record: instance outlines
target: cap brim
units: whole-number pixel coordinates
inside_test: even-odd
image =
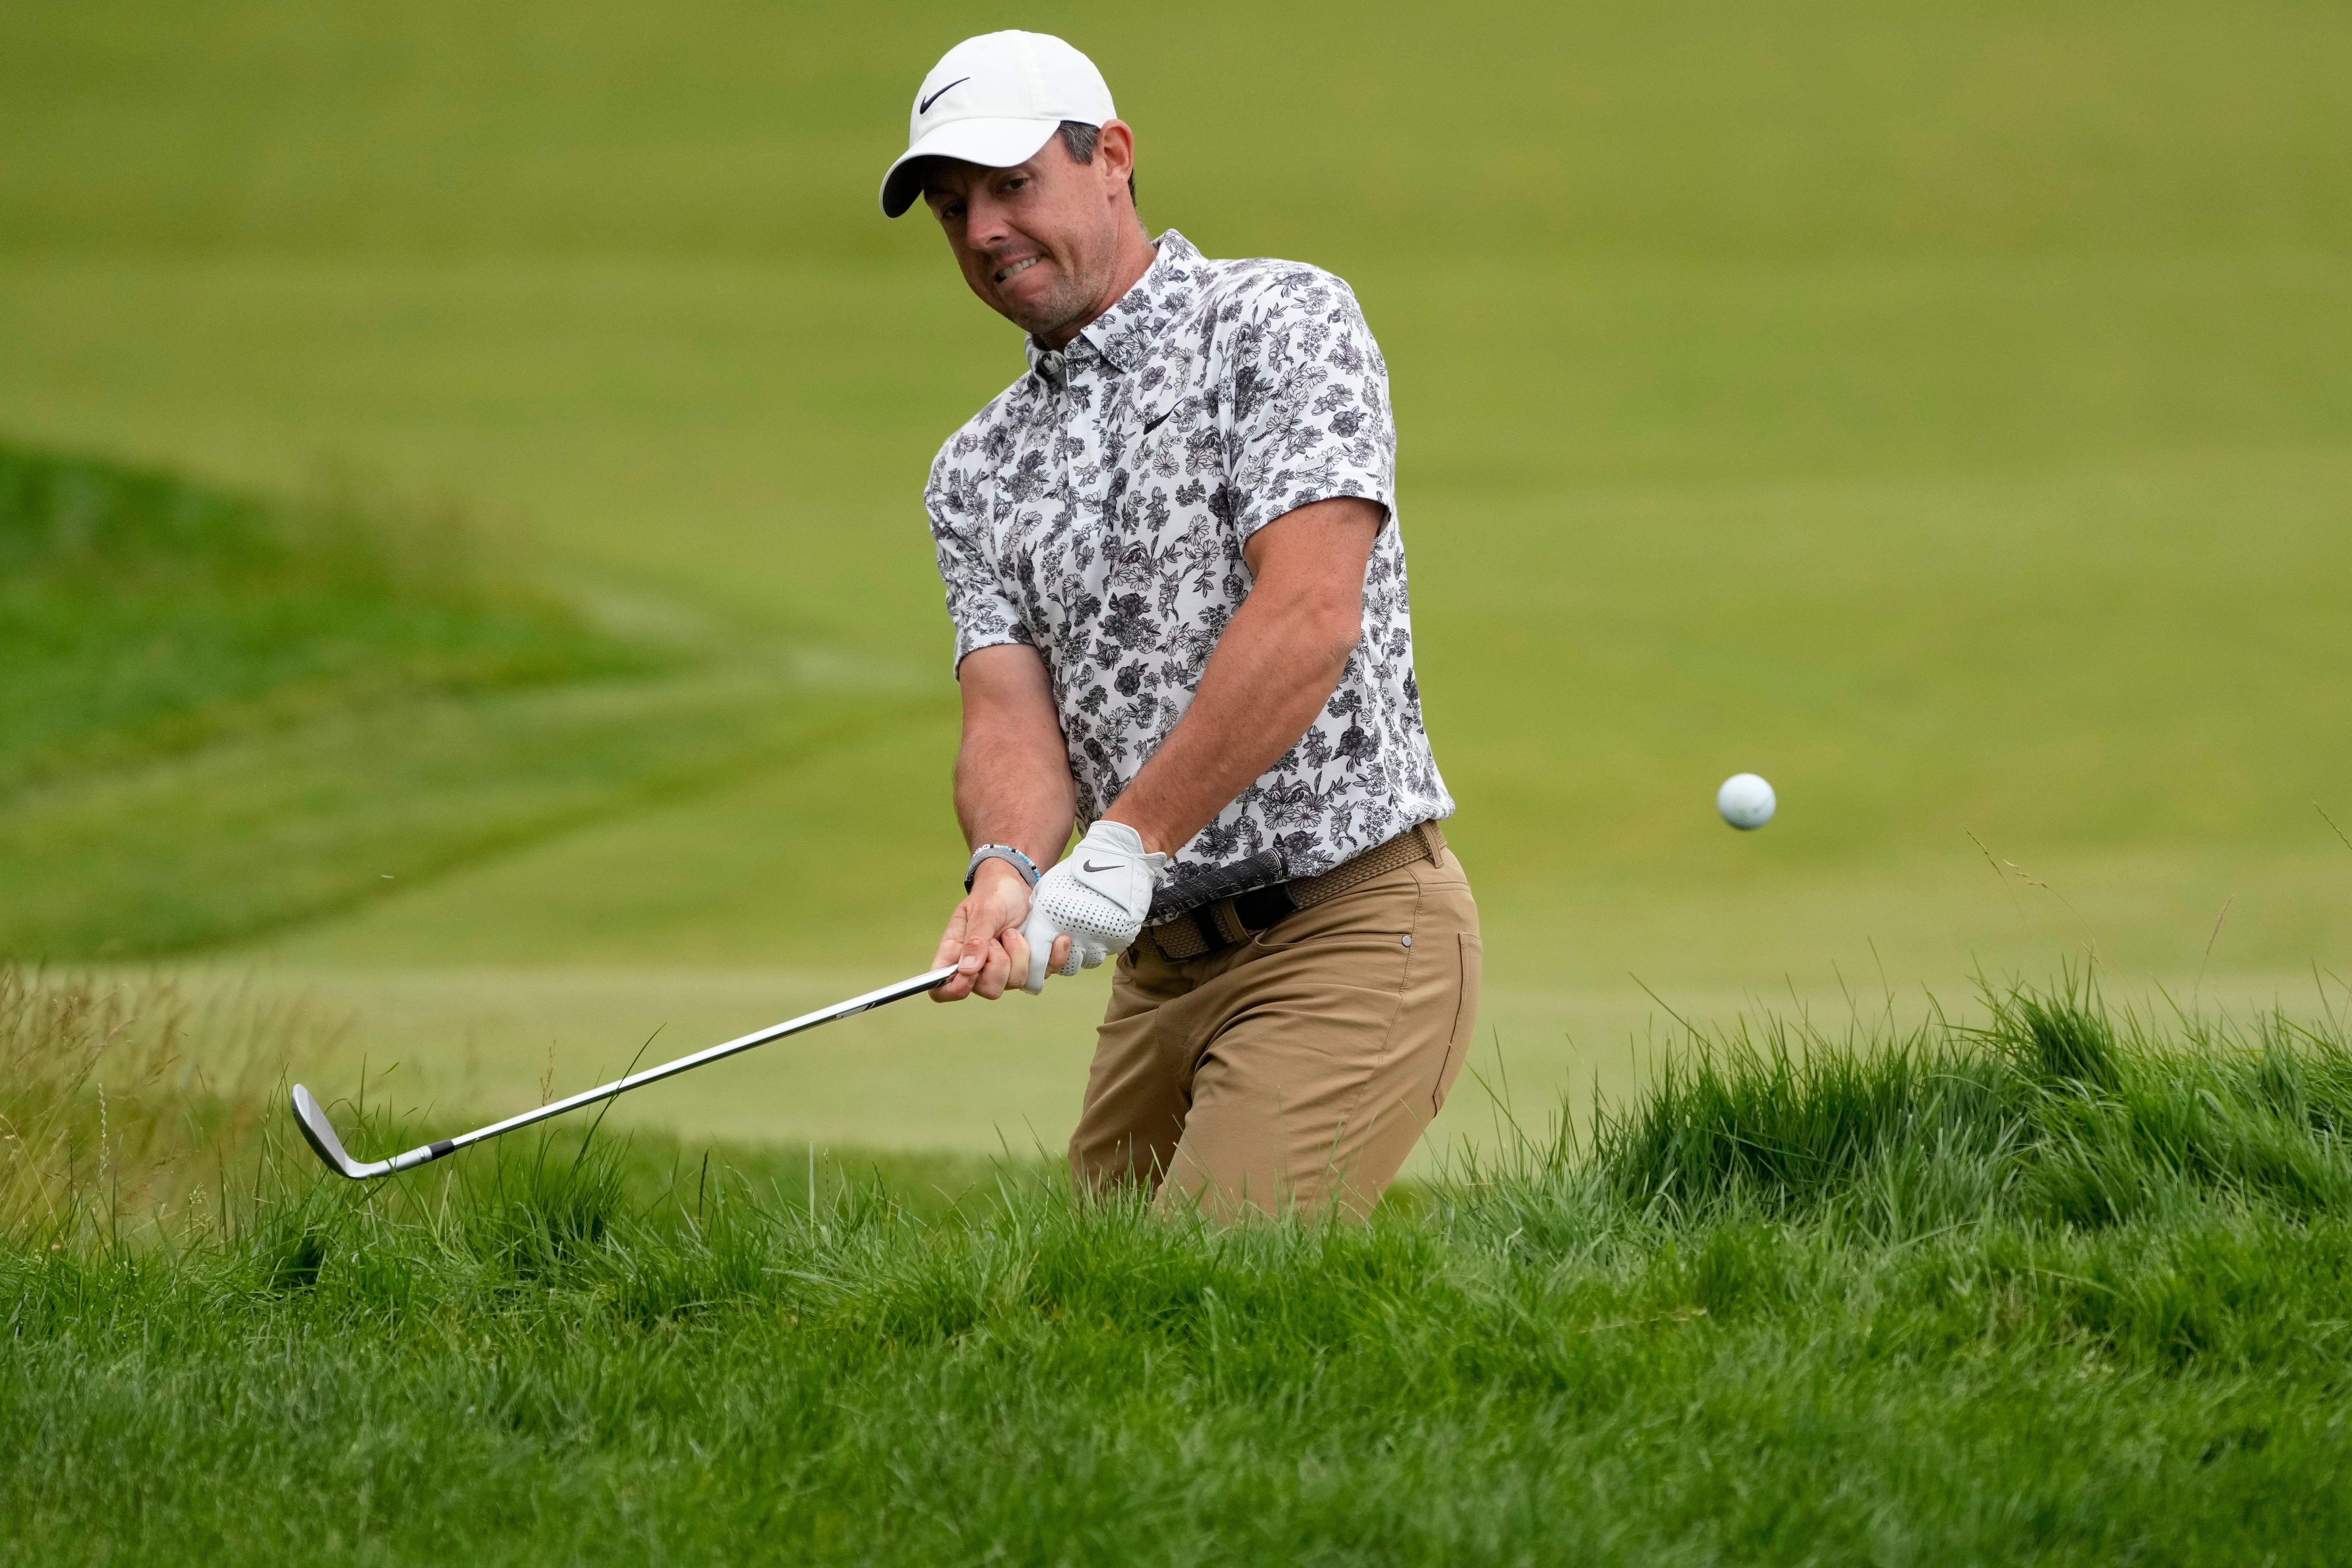
[[[1017,165],[1034,156],[1057,132],[1060,121],[1021,118],[972,118],[943,123],[926,133],[888,168],[879,192],[884,216],[896,218],[911,206],[922,193],[922,159],[940,156],[999,169]]]

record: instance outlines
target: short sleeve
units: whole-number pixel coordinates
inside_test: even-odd
[[[954,666],[982,647],[1014,643],[1034,646],[1035,638],[1001,587],[984,543],[985,511],[978,485],[956,456],[957,441],[950,441],[935,460],[924,493],[948,611],[956,630]]]
[[[1233,343],[1233,524],[1241,539],[1291,510],[1327,499],[1355,497],[1375,501],[1393,515],[1395,438],[1384,363],[1350,289],[1338,278],[1301,267],[1271,277],[1244,306]]]

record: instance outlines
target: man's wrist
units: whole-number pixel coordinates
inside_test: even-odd
[[[1032,885],[1021,870],[1011,862],[1002,858],[992,858],[981,862],[974,868],[969,891],[975,893],[991,891],[1001,882],[1008,882],[1021,890],[1024,896],[1030,891]]]
[[[1144,818],[1144,814],[1123,812],[1117,805],[1100,819],[1118,823],[1130,828],[1136,833],[1145,852],[1165,854],[1171,857],[1179,845],[1171,840],[1171,837]]]
[[[973,889],[978,872],[987,864],[999,863],[1010,866],[1027,886],[1034,889],[1042,875],[1041,868],[1022,850],[1007,844],[992,842],[982,845],[975,849],[967,866],[965,883],[968,892]]]

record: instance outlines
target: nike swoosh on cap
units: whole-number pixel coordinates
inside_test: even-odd
[[[945,86],[918,102],[918,115],[927,113],[931,106],[953,88],[972,79],[968,76]]]

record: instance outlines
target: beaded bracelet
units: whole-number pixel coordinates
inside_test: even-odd
[[[968,893],[971,890],[978,870],[982,863],[991,859],[1002,859],[1013,864],[1032,889],[1039,883],[1041,874],[1034,863],[1019,849],[1007,845],[991,844],[978,847],[968,864],[964,885]]]

